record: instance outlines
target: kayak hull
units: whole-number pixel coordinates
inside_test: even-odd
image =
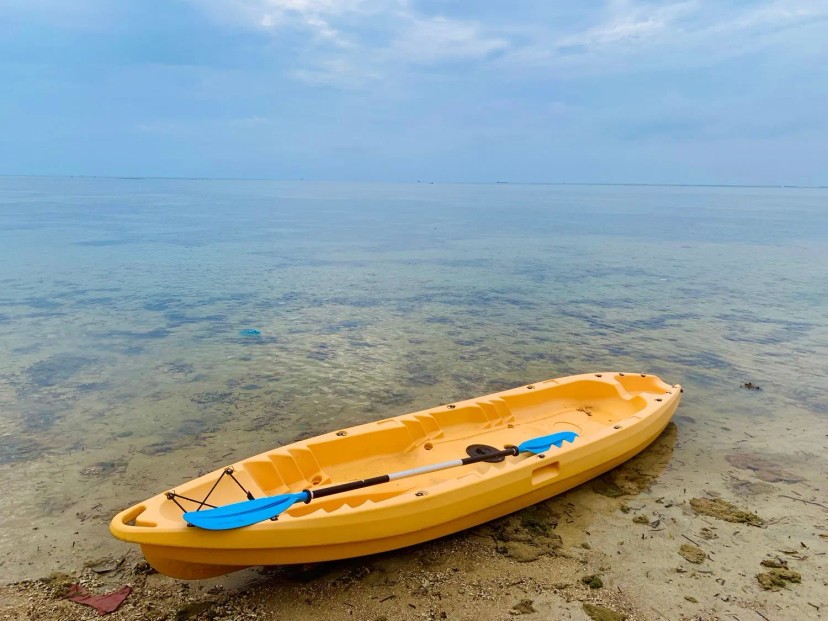
[[[163,493],[121,513],[109,525],[114,536],[140,544],[146,560],[161,573],[183,579],[204,579],[251,566],[309,563],[374,554],[428,541],[490,521],[564,492],[626,461],[654,441],[668,424],[680,400],[681,387],[668,385],[653,375],[600,373],[557,379],[326,434],[271,451],[233,465],[234,475],[258,497],[315,488],[439,461],[448,456],[461,457],[466,445],[484,443],[498,448],[566,429],[579,434],[575,441],[541,455],[522,455],[497,463],[481,463],[358,490],[295,506],[275,520],[229,531],[207,531],[187,526],[181,517],[182,511]],[[177,488],[177,493],[200,500],[220,477],[222,469]],[[214,490],[208,502],[221,505],[239,501],[239,488],[231,483]],[[393,438],[401,438],[403,451],[395,455]]]

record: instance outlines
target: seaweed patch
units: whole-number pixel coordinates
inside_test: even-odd
[[[24,372],[29,381],[35,386],[41,388],[54,386],[71,378],[86,368],[97,362],[97,359],[71,354],[56,354],[34,364],[28,367]]]

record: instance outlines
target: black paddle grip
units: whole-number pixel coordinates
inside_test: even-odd
[[[339,493],[350,491],[388,482],[390,481],[389,475],[380,475],[382,476],[372,477],[367,479],[349,482],[317,490],[309,490],[312,499],[320,498]]]
[[[498,457],[516,456],[520,453],[517,447],[510,447],[499,451],[484,453],[477,455],[464,458],[461,460],[464,465],[467,465],[485,461]]]

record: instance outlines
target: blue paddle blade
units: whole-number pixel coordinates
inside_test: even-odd
[[[228,530],[247,526],[273,518],[297,503],[309,501],[309,492],[304,491],[296,493],[286,494],[244,501],[224,506],[185,513],[182,517],[191,525],[208,530]]]
[[[572,443],[578,434],[571,431],[564,431],[546,436],[531,439],[524,442],[518,446],[519,452],[530,452],[535,454],[539,454],[549,450],[553,445],[560,448],[565,441]]]

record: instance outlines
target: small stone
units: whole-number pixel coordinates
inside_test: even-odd
[[[694,603],[698,603],[698,599],[692,596],[684,596],[684,599],[689,602]]]
[[[622,613],[617,612],[610,609],[587,602],[583,604],[583,608],[586,614],[594,621],[624,621],[628,618]]]
[[[522,599],[520,602],[512,607],[512,610],[516,611],[516,614],[529,614],[537,612],[532,605],[534,600],[526,599]]]
[[[695,545],[686,543],[681,545],[679,552],[680,555],[690,562],[698,564],[703,562],[706,559],[707,555],[702,549]]]
[[[41,578],[40,581],[48,590],[53,597],[58,598],[64,597],[69,590],[70,586],[78,580],[74,576],[61,572],[51,572],[48,577]]]
[[[779,559],[763,559],[760,564],[765,567],[772,568],[787,568],[787,562],[783,560]]]
[[[592,589],[598,589],[603,587],[603,581],[599,575],[595,574],[582,577],[581,580],[582,583],[588,586]]]
[[[119,558],[113,559],[106,558],[100,559],[94,562],[87,562],[84,566],[99,574],[109,573],[118,570],[125,561],[124,556]]]
[[[526,543],[514,541],[509,541],[502,545],[498,550],[503,554],[519,562],[532,562],[537,560],[544,553],[541,548]]]
[[[641,514],[634,517],[633,520],[634,523],[643,524],[649,524],[649,518],[645,515]]]
[[[593,491],[602,495],[613,498],[623,496],[625,493],[617,484],[610,480],[603,478],[597,478],[592,481],[591,486]]]
[[[149,575],[153,574],[158,573],[148,562],[144,561],[138,561],[133,568],[133,573],[136,575]]]
[[[176,621],[185,621],[195,618],[209,610],[213,606],[213,602],[205,601],[200,602],[192,602],[180,607],[175,616]]]
[[[587,542],[582,542],[580,545],[580,547],[584,549],[589,550],[591,549],[591,545]]]

